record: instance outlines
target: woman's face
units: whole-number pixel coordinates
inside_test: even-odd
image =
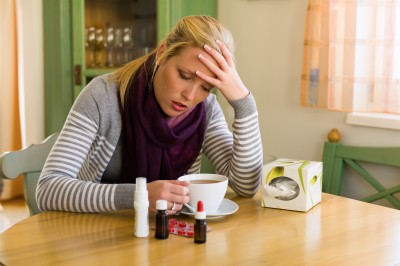
[[[182,50],[179,54],[168,59],[159,62],[159,66],[155,74],[153,85],[156,98],[161,108],[165,114],[171,117],[177,116],[191,109],[199,103],[205,100],[214,86],[210,85],[196,76],[196,71],[200,71],[210,76],[215,77],[215,75],[197,58],[200,53],[217,64],[214,59],[200,48],[188,47]],[[158,53],[159,54],[163,52],[163,47],[161,47]]]

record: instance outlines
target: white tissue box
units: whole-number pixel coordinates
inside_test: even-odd
[[[322,179],[322,162],[306,161],[302,160],[278,159],[263,166],[262,185],[262,207],[266,207],[291,210],[306,212],[321,201]]]

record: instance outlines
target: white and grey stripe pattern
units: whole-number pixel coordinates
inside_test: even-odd
[[[77,112],[71,111],[62,131],[47,160],[40,179],[37,194],[38,202],[43,204],[39,207],[44,210],[64,210],[78,212],[96,212],[117,210],[113,203],[116,185],[110,185],[104,186],[100,184],[101,177],[115,148],[107,142],[105,138],[96,134],[97,128],[95,123]],[[74,182],[75,178],[87,182]],[[44,190],[52,191],[45,194]],[[42,197],[46,197],[45,201]]]
[[[229,185],[238,195],[249,197],[254,195],[257,191],[259,184],[261,174],[260,170],[262,166],[262,147],[260,137],[258,122],[258,114],[256,112],[251,115],[240,119],[235,119],[233,126],[233,137],[226,131],[226,123],[223,117],[212,121],[208,129],[206,141],[204,147],[204,151],[210,161],[215,167],[216,171],[221,174],[229,177]]]

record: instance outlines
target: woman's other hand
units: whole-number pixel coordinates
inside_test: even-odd
[[[210,55],[214,58],[218,65],[214,63],[201,54],[198,55],[199,60],[211,71],[217,76],[215,77],[211,77],[199,71],[196,71],[197,76],[206,82],[218,88],[229,102],[230,101],[241,99],[247,96],[249,92],[245,85],[243,83],[237,71],[231,54],[228,49],[221,41],[217,40],[216,42],[220,47],[222,54],[219,53],[219,52],[207,45],[204,46],[204,50]]]
[[[189,196],[188,182],[184,181],[172,180],[159,180],[152,182],[148,183],[147,186],[149,197],[149,212],[156,212],[156,201],[160,199],[167,200],[168,204],[167,210],[168,214],[175,214],[181,210],[184,204],[189,202]]]

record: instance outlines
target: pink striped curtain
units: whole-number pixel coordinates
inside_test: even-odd
[[[301,105],[325,108],[330,110],[390,113],[400,114],[400,0],[309,0],[305,34],[301,89]]]

